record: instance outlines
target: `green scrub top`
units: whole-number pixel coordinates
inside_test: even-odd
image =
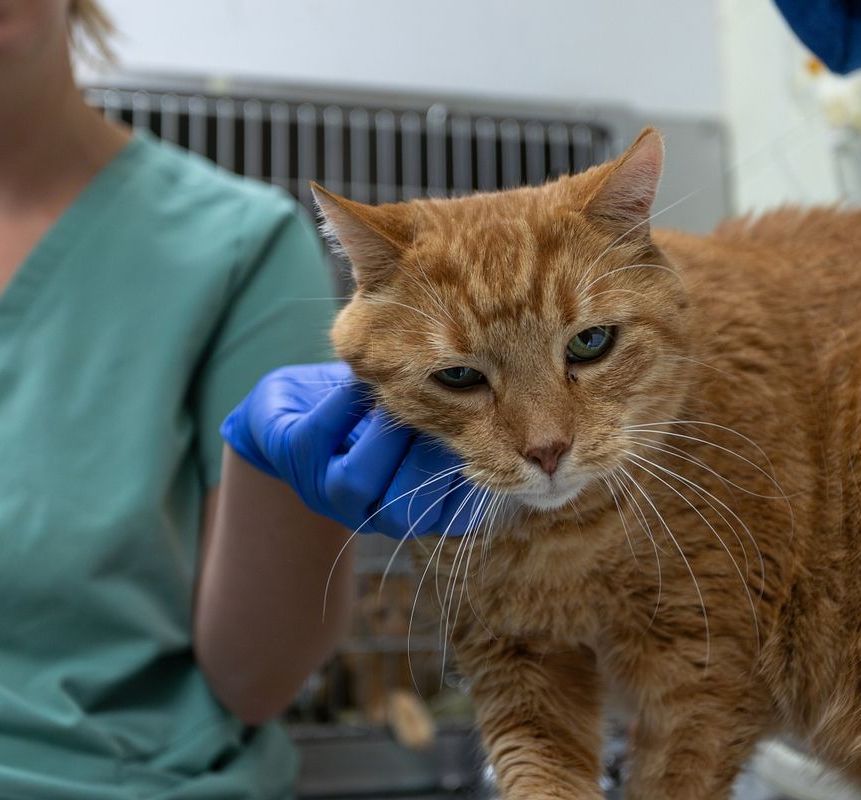
[[[92,182],[39,243],[0,296],[0,795],[4,800],[249,799],[289,797],[296,758],[281,723],[249,730],[217,703],[194,661],[191,634],[192,602],[202,504],[206,491],[220,482],[220,421],[264,373],[277,365],[325,359],[333,293],[320,243],[302,208],[279,191],[228,174],[149,135],[138,134]]]

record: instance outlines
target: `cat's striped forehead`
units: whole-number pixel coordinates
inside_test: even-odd
[[[429,204],[422,214],[414,243],[403,256],[395,283],[407,292],[411,285],[419,297],[424,293],[434,294],[437,300],[444,299],[448,309],[467,313],[476,324],[485,326],[507,321],[520,323],[529,318],[571,321],[580,314],[600,273],[627,259],[637,260],[642,247],[621,242],[616,243],[571,208],[558,208],[552,196],[522,193],[514,206],[498,201],[511,199],[502,195],[471,198],[466,202]]]

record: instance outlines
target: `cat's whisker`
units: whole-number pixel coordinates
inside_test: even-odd
[[[387,576],[404,544],[411,538],[419,540],[414,531],[424,518],[428,514],[439,504],[443,502],[450,492],[445,492],[430,504],[415,521],[411,521],[411,505],[417,494],[421,489],[437,481],[442,480],[456,473],[461,469],[462,465],[458,465],[441,471],[411,490],[402,494],[397,499],[401,499],[408,494],[410,495],[407,511],[407,518],[410,526],[398,543],[388,561],[380,581],[378,592],[378,602],[381,598]]]
[[[487,527],[486,533],[483,538],[480,565],[480,573],[483,576],[490,553],[494,532],[494,526],[498,517],[504,514],[506,504],[509,498],[504,493],[497,493],[498,501],[493,513],[493,517]]]
[[[418,602],[424,581],[434,561],[434,556],[437,555],[437,571],[439,566],[439,557],[452,524],[457,514],[469,497],[469,493],[456,512],[451,521],[446,527],[432,551],[417,584],[408,624],[406,651],[408,668],[413,684],[417,691],[420,691],[416,680],[411,658],[410,645],[413,625]],[[446,497],[468,482],[469,478],[464,478],[459,482],[452,486],[444,496]],[[439,601],[439,587],[437,579],[436,592]]]
[[[446,538],[446,534],[442,534],[434,548],[421,575],[417,584],[408,624],[406,648],[407,663],[413,685],[417,692],[420,692],[413,668],[411,659],[410,644],[413,625],[418,602],[422,586],[434,559],[434,555],[442,548]]]
[[[658,510],[651,498],[638,481],[621,465],[618,469],[628,478],[637,489],[651,508],[679,554],[692,580],[703,614],[706,638],[706,647],[705,668],[707,671],[710,660],[710,629],[708,615],[701,590],[690,562],[681,546],[666,522],[663,516]]]
[[[730,427],[721,424],[703,420],[681,419],[672,419],[663,421],[651,422],[640,425],[626,426],[624,430],[633,430],[675,425],[705,426],[725,431],[743,440],[757,450],[772,470],[772,475],[766,472],[752,462],[748,462],[774,481],[772,463],[766,452],[753,439]],[[739,457],[742,456],[727,448],[720,448]],[[698,440],[717,446],[721,446],[702,440]]]
[[[443,638],[443,623],[445,620],[445,640],[447,638],[450,610],[449,604],[453,602],[453,597],[460,563],[474,528],[477,517],[480,513],[482,505],[489,495],[489,489],[481,489],[481,493],[477,499],[473,501],[472,507],[466,527],[467,532],[458,545],[443,595],[440,620],[440,637]],[[448,598],[451,588],[451,599]]]
[[[328,575],[324,591],[323,606],[322,614],[324,622],[327,606],[327,601],[332,579],[336,568],[341,558],[355,537],[360,534],[362,528],[378,514],[392,504],[404,498],[415,490],[411,488],[378,508],[361,523],[352,533],[336,555]],[[437,480],[446,476],[437,476]],[[387,572],[390,567],[392,562],[387,567]],[[385,573],[382,579],[385,580]]]
[[[790,518],[790,528],[794,531],[794,511],[789,497],[783,489],[774,474],[774,468],[766,453],[753,440],[733,429],[719,424],[694,420],[671,420],[654,423],[623,427],[624,432],[651,433],[660,436],[670,436],[700,443],[731,455],[749,465],[766,478],[779,493],[781,497],[786,504]],[[703,425],[717,428],[738,436],[750,444],[761,453],[769,466],[771,473],[767,471],[750,459],[727,447],[703,438],[651,426],[666,426],[668,425]]]
[[[480,529],[483,525],[481,553],[484,554],[485,544],[491,536],[496,513],[504,499],[504,495],[492,491],[492,498],[488,508],[475,532],[470,551],[470,555],[478,540]],[[488,625],[483,616],[476,607],[472,600],[469,588],[469,560],[468,558],[465,580],[465,590],[468,603],[474,615],[489,636],[494,640],[498,638]],[[479,572],[483,569],[480,562]]]
[[[638,521],[646,537],[651,544],[654,552],[657,572],[658,587],[655,605],[647,629],[651,627],[658,615],[663,592],[663,575],[660,557],[661,549],[657,543],[640,505],[633,494],[615,473],[611,477],[626,498],[632,510],[636,510],[635,516],[638,516]]]
[[[458,605],[458,609],[455,615],[455,624],[456,624],[465,589],[466,589],[469,576],[469,569],[473,550],[490,511],[496,499],[495,493],[488,487],[484,496],[481,500],[481,508],[476,520],[470,523],[471,533],[471,539],[464,569],[464,580],[461,587],[461,593]]]
[[[600,479],[607,489],[613,501],[622,524],[625,536],[632,556],[639,568],[639,560],[637,556],[624,514],[621,509],[615,492],[608,478],[602,476]]]
[[[427,480],[418,486],[416,491],[410,493],[410,498],[407,505],[407,520],[410,525],[409,531],[413,531],[415,527],[427,513],[439,503],[445,496],[434,501],[428,509],[414,522],[412,522],[412,509],[413,503],[417,496],[417,490],[422,488],[432,482]],[[445,469],[433,474],[442,478],[448,477],[462,470],[466,466],[465,461],[461,463]]]
[[[440,584],[439,573],[441,562],[442,551],[435,548],[432,555],[437,554],[434,581],[436,598],[439,605],[443,604],[443,595],[440,590]],[[449,534],[452,524],[460,512],[469,501],[472,494],[479,488],[477,484],[471,487],[466,496],[461,502],[441,535],[443,539]],[[459,482],[455,488],[459,489],[470,482],[470,479],[465,477]],[[459,548],[461,542],[458,545]]]
[[[442,535],[442,539],[445,539],[457,518],[469,502],[472,497],[481,487],[474,485],[467,493],[454,513],[445,530]],[[445,663],[447,652],[447,639],[443,643],[442,663]],[[458,544],[455,557],[456,560],[464,543],[464,538]],[[439,564],[441,551],[437,558],[437,578],[438,576]],[[441,613],[441,628],[442,626],[442,611]]]
[[[694,421],[677,419],[658,422],[654,422],[637,425],[624,426],[622,430],[627,432],[655,434],[659,436],[670,436],[700,443],[722,451],[746,463],[755,469],[772,483],[776,483],[774,476],[750,459],[733,449],[704,438],[667,430],[662,426],[679,425],[693,425],[705,423]],[[764,452],[754,442],[744,435],[724,426],[718,425],[718,428],[740,436],[761,452],[765,456]]]
[[[328,598],[332,580],[334,573],[341,558],[348,548],[355,537],[359,534],[360,527],[353,531],[344,543],[336,555],[327,577],[326,583],[324,589],[324,595],[322,605],[322,613],[321,622],[325,624],[328,602]]]
[[[745,487],[729,479],[711,467],[704,461],[688,454],[682,449],[663,442],[659,445],[654,443],[659,440],[644,437],[630,436],[629,439],[641,446],[653,450],[659,451],[690,463],[710,473],[724,484],[752,497],[771,500],[784,500],[783,495],[771,495],[759,493]]]
[[[746,572],[749,577],[750,569],[746,548],[734,527],[715,504],[716,503],[725,510],[740,524],[750,541],[758,557],[760,574],[760,599],[765,585],[765,562],[758,544],[749,527],[736,512],[716,496],[694,481],[664,466],[636,454],[632,454],[628,451],[624,451],[651,465],[685,484],[710,506],[734,535],[744,555]],[[721,477],[715,473],[719,479]]]
[[[476,524],[474,528],[467,536],[467,546],[468,550],[465,563],[459,598],[452,625],[452,631],[456,627],[462,604],[465,591],[469,604],[476,618],[481,619],[473,604],[468,592],[469,568],[470,570],[471,557],[478,537],[480,532],[480,527],[486,516],[487,508],[482,509],[481,517]],[[449,621],[448,617],[450,614],[454,596],[454,585],[452,591],[452,596],[450,601],[449,610],[446,616],[446,630],[445,639],[448,640]],[[488,497],[492,494],[488,488],[481,502],[486,501]]]
[[[663,484],[681,499],[698,515],[718,541],[733,565],[744,588],[751,610],[756,641],[757,651],[761,646],[761,640],[758,616],[748,581],[728,546],[716,529],[701,511],[684,494],[655,472],[638,462],[643,460],[659,469],[663,468],[629,451],[625,451],[630,457],[626,461],[644,471]],[[747,555],[740,539],[734,529],[732,529],[745,555],[745,560],[747,568]],[[686,485],[684,479],[668,470],[663,470],[679,479]]]

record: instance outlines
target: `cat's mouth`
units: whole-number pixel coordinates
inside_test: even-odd
[[[544,511],[552,511],[573,503],[589,482],[585,476],[571,481],[548,480],[546,486],[541,489],[530,488],[518,491],[513,491],[511,494],[525,505]]]

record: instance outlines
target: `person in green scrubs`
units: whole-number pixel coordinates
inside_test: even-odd
[[[70,25],[99,29],[104,21],[92,0],[0,0],[0,693],[0,797],[7,800],[272,799],[289,797],[295,771],[295,756],[278,718],[307,676],[329,653],[346,622],[351,568],[349,549],[332,575],[325,619],[322,612],[325,581],[348,532],[306,509],[289,487],[247,464],[221,443],[218,425],[261,376],[276,365],[325,359],[333,289],[313,226],[295,201],[273,189],[219,171],[206,161],[107,122],[86,106],[73,82],[69,49]]]

